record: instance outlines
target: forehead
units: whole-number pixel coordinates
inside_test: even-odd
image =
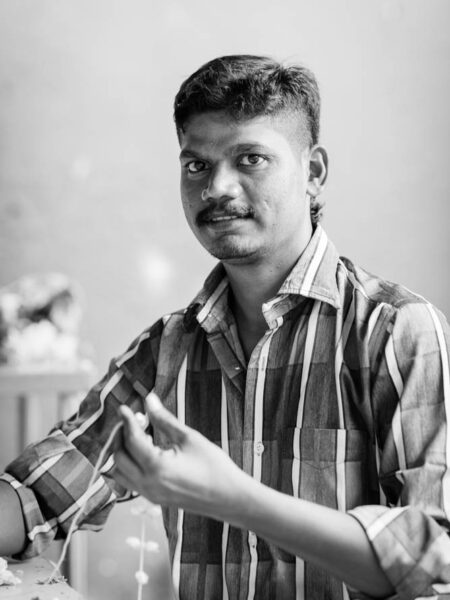
[[[266,146],[275,150],[303,148],[305,142],[298,116],[287,113],[279,113],[275,115],[262,115],[250,118],[237,120],[225,111],[213,111],[194,115],[190,117],[179,137],[180,145],[182,152],[195,151],[210,151],[231,149],[235,146],[247,145],[252,146]]]

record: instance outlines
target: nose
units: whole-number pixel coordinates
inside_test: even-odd
[[[226,166],[217,166],[212,170],[209,178],[207,187],[202,192],[201,196],[203,201],[221,201],[233,199],[239,196],[240,192],[240,185],[237,173],[233,172],[233,170]]]

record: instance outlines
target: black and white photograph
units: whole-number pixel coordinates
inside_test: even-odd
[[[450,596],[450,215],[450,0],[304,0],[207,2],[202,0],[0,0],[0,600],[448,600]]]

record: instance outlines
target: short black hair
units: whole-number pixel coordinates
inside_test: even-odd
[[[309,69],[298,65],[285,65],[268,57],[251,55],[230,55],[213,59],[202,66],[183,82],[175,98],[174,107],[174,117],[178,134],[184,131],[184,127],[191,116],[207,112],[224,110],[237,120],[264,115],[274,115],[281,112],[298,113],[304,120],[310,146],[318,143],[320,124],[320,94],[315,76]]]

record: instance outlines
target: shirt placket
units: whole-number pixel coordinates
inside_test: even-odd
[[[253,350],[248,365],[245,390],[244,425],[244,441],[243,470],[261,483],[264,446],[263,434],[264,396],[266,384],[267,368],[272,340],[275,333],[283,321],[282,316],[274,317],[272,309],[268,307],[266,312],[262,306],[266,319],[269,324],[269,328]],[[258,557],[258,539],[254,531],[248,531],[247,536],[243,536],[243,557],[247,555],[250,560],[243,560],[241,564],[241,590],[240,599],[245,600],[254,600],[256,596]]]

